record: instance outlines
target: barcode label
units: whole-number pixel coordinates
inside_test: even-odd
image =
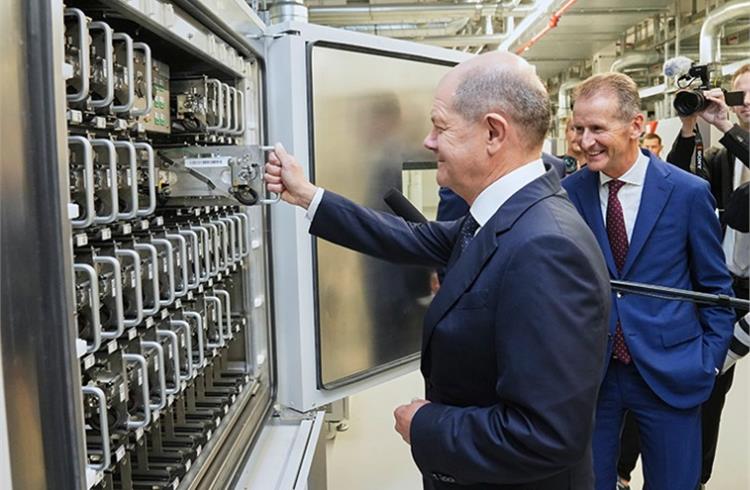
[[[198,167],[202,168],[211,167],[213,168],[218,167],[224,167],[229,166],[230,157],[212,157],[210,158],[185,158],[185,166],[189,168],[194,168]]]

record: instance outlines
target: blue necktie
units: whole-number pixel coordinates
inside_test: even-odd
[[[477,222],[470,213],[467,213],[459,232],[459,237],[457,245],[458,245],[459,249],[457,257],[462,254],[474,236],[479,226]]]

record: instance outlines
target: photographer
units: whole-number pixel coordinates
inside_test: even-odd
[[[748,299],[748,285],[750,246],[750,235],[738,231],[737,226],[727,226],[725,211],[730,201],[736,201],[738,196],[731,196],[736,189],[750,180],[749,158],[750,122],[750,64],[746,64],[737,70],[732,79],[732,91],[744,91],[744,104],[732,108],[740,123],[734,125],[729,118],[730,109],[726,103],[721,89],[717,88],[704,92],[706,100],[710,102],[705,109],[685,117],[681,116],[682,128],[666,160],[685,170],[691,171],[691,163],[696,144],[695,126],[699,117],[720,130],[724,135],[718,142],[723,146],[710,148],[705,152],[703,169],[693,169],[710,183],[712,193],[716,201],[723,230],[723,246],[728,268],[732,274],[734,294],[739,298]],[[726,395],[732,383],[734,372],[733,367],[718,377],[710,398],[702,405],[703,464],[701,482],[706,483],[710,477],[716,450],[720,418]]]

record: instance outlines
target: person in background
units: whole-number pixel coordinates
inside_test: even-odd
[[[695,127],[699,117],[719,130],[723,135],[719,142],[720,146],[712,147],[705,151],[703,177],[708,181],[717,206],[722,227],[722,243],[727,265],[732,275],[734,295],[745,300],[750,297],[749,287],[750,263],[750,234],[727,225],[725,212],[738,189],[750,182],[750,171],[748,167],[750,158],[750,64],[744,64],[732,76],[732,91],[744,91],[744,104],[730,109],[725,102],[723,92],[717,88],[705,93],[707,100],[712,101],[705,110],[682,118],[682,128],[667,157],[667,161],[687,171],[694,170],[694,153],[696,144]],[[703,445],[701,482],[705,484],[710,479],[717,447],[721,414],[725,403],[726,396],[733,382],[734,372],[732,367],[719,377],[711,395],[702,408],[702,423]],[[732,123],[729,116],[733,110],[739,124]],[[736,314],[738,320],[744,313],[738,310]],[[737,205],[737,210],[747,206]]]
[[[557,172],[542,165],[541,150],[550,119],[549,96],[531,65],[519,57],[504,51],[473,57],[450,70],[437,86],[431,117],[433,126],[423,143],[438,159],[437,184],[453,189],[470,207],[465,217],[447,222],[412,223],[388,213],[367,209],[308,181],[300,164],[279,145],[269,156],[264,177],[269,191],[281,194],[282,200],[306,208],[312,234],[351,249],[396,262],[447,268],[445,279],[424,317],[421,365],[427,397],[394,409],[395,430],[411,447],[412,456],[422,474],[425,490],[591,490],[593,483],[590,445],[599,380],[604,367],[610,299],[606,266],[595,239],[561,189]]]
[[[573,173],[582,167],[586,165],[585,160],[585,156],[577,140],[574,125],[573,117],[571,114],[566,123],[565,135],[566,143],[566,153],[560,156],[565,165],[565,171],[566,175]]]
[[[619,73],[593,75],[575,88],[574,122],[580,145],[586,156],[587,166],[563,180],[563,187],[596,236],[608,265],[611,279],[659,285],[731,296],[731,279],[723,259],[719,223],[714,212],[714,200],[704,181],[665,162],[638,145],[644,126],[637,86],[629,76]],[[734,322],[732,309],[715,306],[697,307],[691,303],[617,292],[614,296],[610,324],[609,361],[599,394],[593,440],[594,468],[597,490],[612,490],[618,477],[616,469],[624,414],[630,410],[638,423],[646,484],[649,488],[692,490],[700,485],[701,405],[709,396],[726,356]]]
[[[661,158],[661,152],[663,149],[661,137],[655,133],[647,133],[643,138],[641,147],[648,150],[656,156]]]

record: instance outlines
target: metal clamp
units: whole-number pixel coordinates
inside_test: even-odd
[[[87,344],[87,353],[91,353],[97,351],[101,345],[101,328],[98,278],[95,270],[91,265],[87,264],[76,263],[73,270],[78,273],[82,273],[88,276],[90,286],[89,290],[90,298],[89,302],[90,306],[90,316],[89,320],[92,326],[93,334],[92,344]]]
[[[230,298],[230,294],[226,290],[216,289],[215,287],[214,292],[216,295],[224,298],[225,304],[224,310],[225,312],[225,323],[227,327],[227,333],[226,337],[229,339],[233,339],[231,309]]]
[[[133,50],[133,42],[131,37],[127,34],[118,32],[113,34],[113,41],[121,41],[125,42],[127,63],[126,67],[127,83],[128,84],[127,91],[128,96],[127,100],[124,104],[116,105],[112,105],[112,112],[119,113],[129,112],[132,108],[135,101]]]
[[[150,392],[149,395],[149,406],[152,411],[160,410],[166,407],[167,401],[166,375],[165,372],[165,357],[162,345],[158,342],[141,340],[141,346],[144,348],[152,349],[156,351],[157,368],[157,375],[159,383],[159,395],[160,399],[159,403],[150,403]]]
[[[197,233],[195,231],[183,229],[179,229],[178,233],[189,238],[191,243],[192,257],[191,261],[193,266],[192,273],[192,281],[189,277],[187,284],[189,289],[193,289],[199,286],[201,273],[200,266],[200,252],[199,247],[200,245]]]
[[[131,112],[131,116],[139,117],[144,116],[150,113],[153,107],[153,92],[152,69],[152,65],[151,48],[146,44],[141,42],[133,43],[133,49],[143,51],[144,55],[145,76],[146,92],[145,98],[146,100],[146,106],[142,109],[136,109]]]
[[[201,315],[197,312],[187,311],[183,311],[183,316],[188,319],[194,319],[196,326],[196,336],[198,344],[198,366],[203,366],[205,362],[204,343],[204,330],[203,319]],[[199,368],[196,368],[196,375],[197,373]]]
[[[187,295],[188,289],[188,268],[189,262],[187,252],[187,243],[185,238],[181,234],[167,233],[164,236],[169,240],[175,240],[179,242],[178,251],[181,281],[180,288],[175,290],[176,297],[183,297]]]
[[[117,249],[115,253],[117,257],[130,258],[133,262],[135,282],[136,312],[136,318],[124,318],[124,323],[126,327],[133,327],[138,325],[142,322],[144,314],[143,301],[142,278],[141,258],[137,251],[132,250],[122,249]]]
[[[216,119],[217,123],[214,125],[207,125],[206,127],[207,131],[220,131],[223,125],[224,116],[223,114],[224,108],[222,84],[218,79],[209,79],[206,81],[207,99],[209,86],[213,86],[216,96],[213,100],[214,104]]]
[[[143,312],[146,315],[155,315],[160,310],[160,298],[159,275],[159,265],[158,252],[155,246],[145,243],[136,243],[134,248],[138,251],[144,251],[150,253],[153,270],[151,279],[152,283],[152,307],[148,308],[144,305]]]
[[[124,310],[122,294],[122,280],[120,262],[116,258],[107,256],[95,256],[94,261],[96,264],[109,266],[113,269],[115,285],[115,309],[117,330],[113,332],[102,331],[101,336],[106,339],[112,339],[119,338],[124,332],[125,327],[124,318]]]
[[[181,379],[188,380],[192,378],[194,371],[192,352],[192,334],[190,324],[184,320],[171,320],[170,325],[177,330],[182,330],[184,331],[187,356],[187,369],[184,375],[181,375]]]
[[[82,386],[82,393],[85,395],[91,395],[97,398],[98,406],[100,430],[102,441],[102,462],[99,464],[93,464],[87,463],[87,467],[95,471],[103,471],[109,467],[111,463],[111,452],[109,430],[107,412],[107,403],[105,394],[100,388],[92,386]]]
[[[145,427],[151,422],[150,397],[150,392],[148,378],[148,368],[146,360],[142,355],[138,354],[127,353],[122,356],[124,361],[131,363],[135,363],[139,365],[141,370],[142,384],[141,383],[143,402],[143,418],[140,420],[134,420],[128,413],[128,418],[126,425],[129,430],[133,430]]]
[[[179,342],[176,333],[170,330],[157,329],[156,332],[158,337],[167,338],[173,346],[173,358],[174,380],[174,388],[166,387],[166,394],[175,394],[179,393],[180,389],[181,372],[179,358]]]
[[[176,296],[174,256],[174,250],[170,241],[166,239],[152,238],[151,241],[154,246],[163,246],[167,251],[167,262],[168,285],[169,291],[167,299],[161,299],[161,294],[160,297],[159,304],[162,306],[170,306],[174,301]]]
[[[126,212],[118,212],[117,217],[119,219],[133,219],[137,216],[139,205],[137,176],[138,178],[138,167],[136,159],[136,147],[131,141],[115,140],[113,145],[117,148],[123,148],[127,150],[128,154],[128,171],[130,175],[130,209]]]
[[[83,148],[84,168],[83,178],[85,197],[85,215],[84,219],[74,219],[70,222],[74,228],[84,228],[89,226],[94,223],[95,213],[94,184],[93,159],[93,150],[90,142],[87,138],[80,136],[68,136],[68,145],[77,144]]]
[[[90,23],[89,30],[102,30],[104,33],[104,51],[103,55],[104,65],[103,69],[106,82],[106,92],[104,98],[96,100],[92,97],[90,101],[91,108],[100,108],[105,107],[111,104],[114,98],[114,75],[113,30],[107,23],[98,21]]]
[[[275,194],[275,197],[270,199],[260,199],[258,202],[261,204],[270,205],[278,203],[281,199],[281,194]],[[264,194],[268,191],[265,187],[265,173],[262,168],[260,172],[261,179],[263,183],[263,192]],[[272,151],[275,149],[274,146],[260,146],[260,149],[265,152]]]
[[[76,17],[78,24],[78,34],[79,44],[78,59],[81,82],[81,87],[78,93],[71,94],[67,94],[66,98],[68,102],[80,102],[86,100],[89,94],[90,63],[89,56],[90,50],[88,29],[86,28],[87,22],[85,14],[80,10],[76,8],[64,8],[64,16]]]
[[[214,306],[214,314],[218,321],[219,342],[217,343],[212,342],[209,340],[206,345],[210,348],[224,347],[225,345],[224,335],[223,328],[223,321],[222,306],[221,301],[218,297],[205,295],[203,301],[212,303]]]
[[[95,224],[108,224],[114,222],[118,216],[118,206],[119,202],[118,189],[117,155],[116,154],[115,146],[111,140],[107,139],[95,139],[91,141],[92,148],[98,146],[106,148],[109,161],[107,171],[109,176],[111,209],[109,214],[101,216],[95,215],[94,220]]]
[[[154,213],[156,206],[156,188],[155,167],[154,150],[150,144],[143,142],[135,142],[135,149],[146,151],[148,160],[147,165],[148,194],[149,198],[148,205],[146,208],[138,208],[137,212],[137,216],[148,216]]]

